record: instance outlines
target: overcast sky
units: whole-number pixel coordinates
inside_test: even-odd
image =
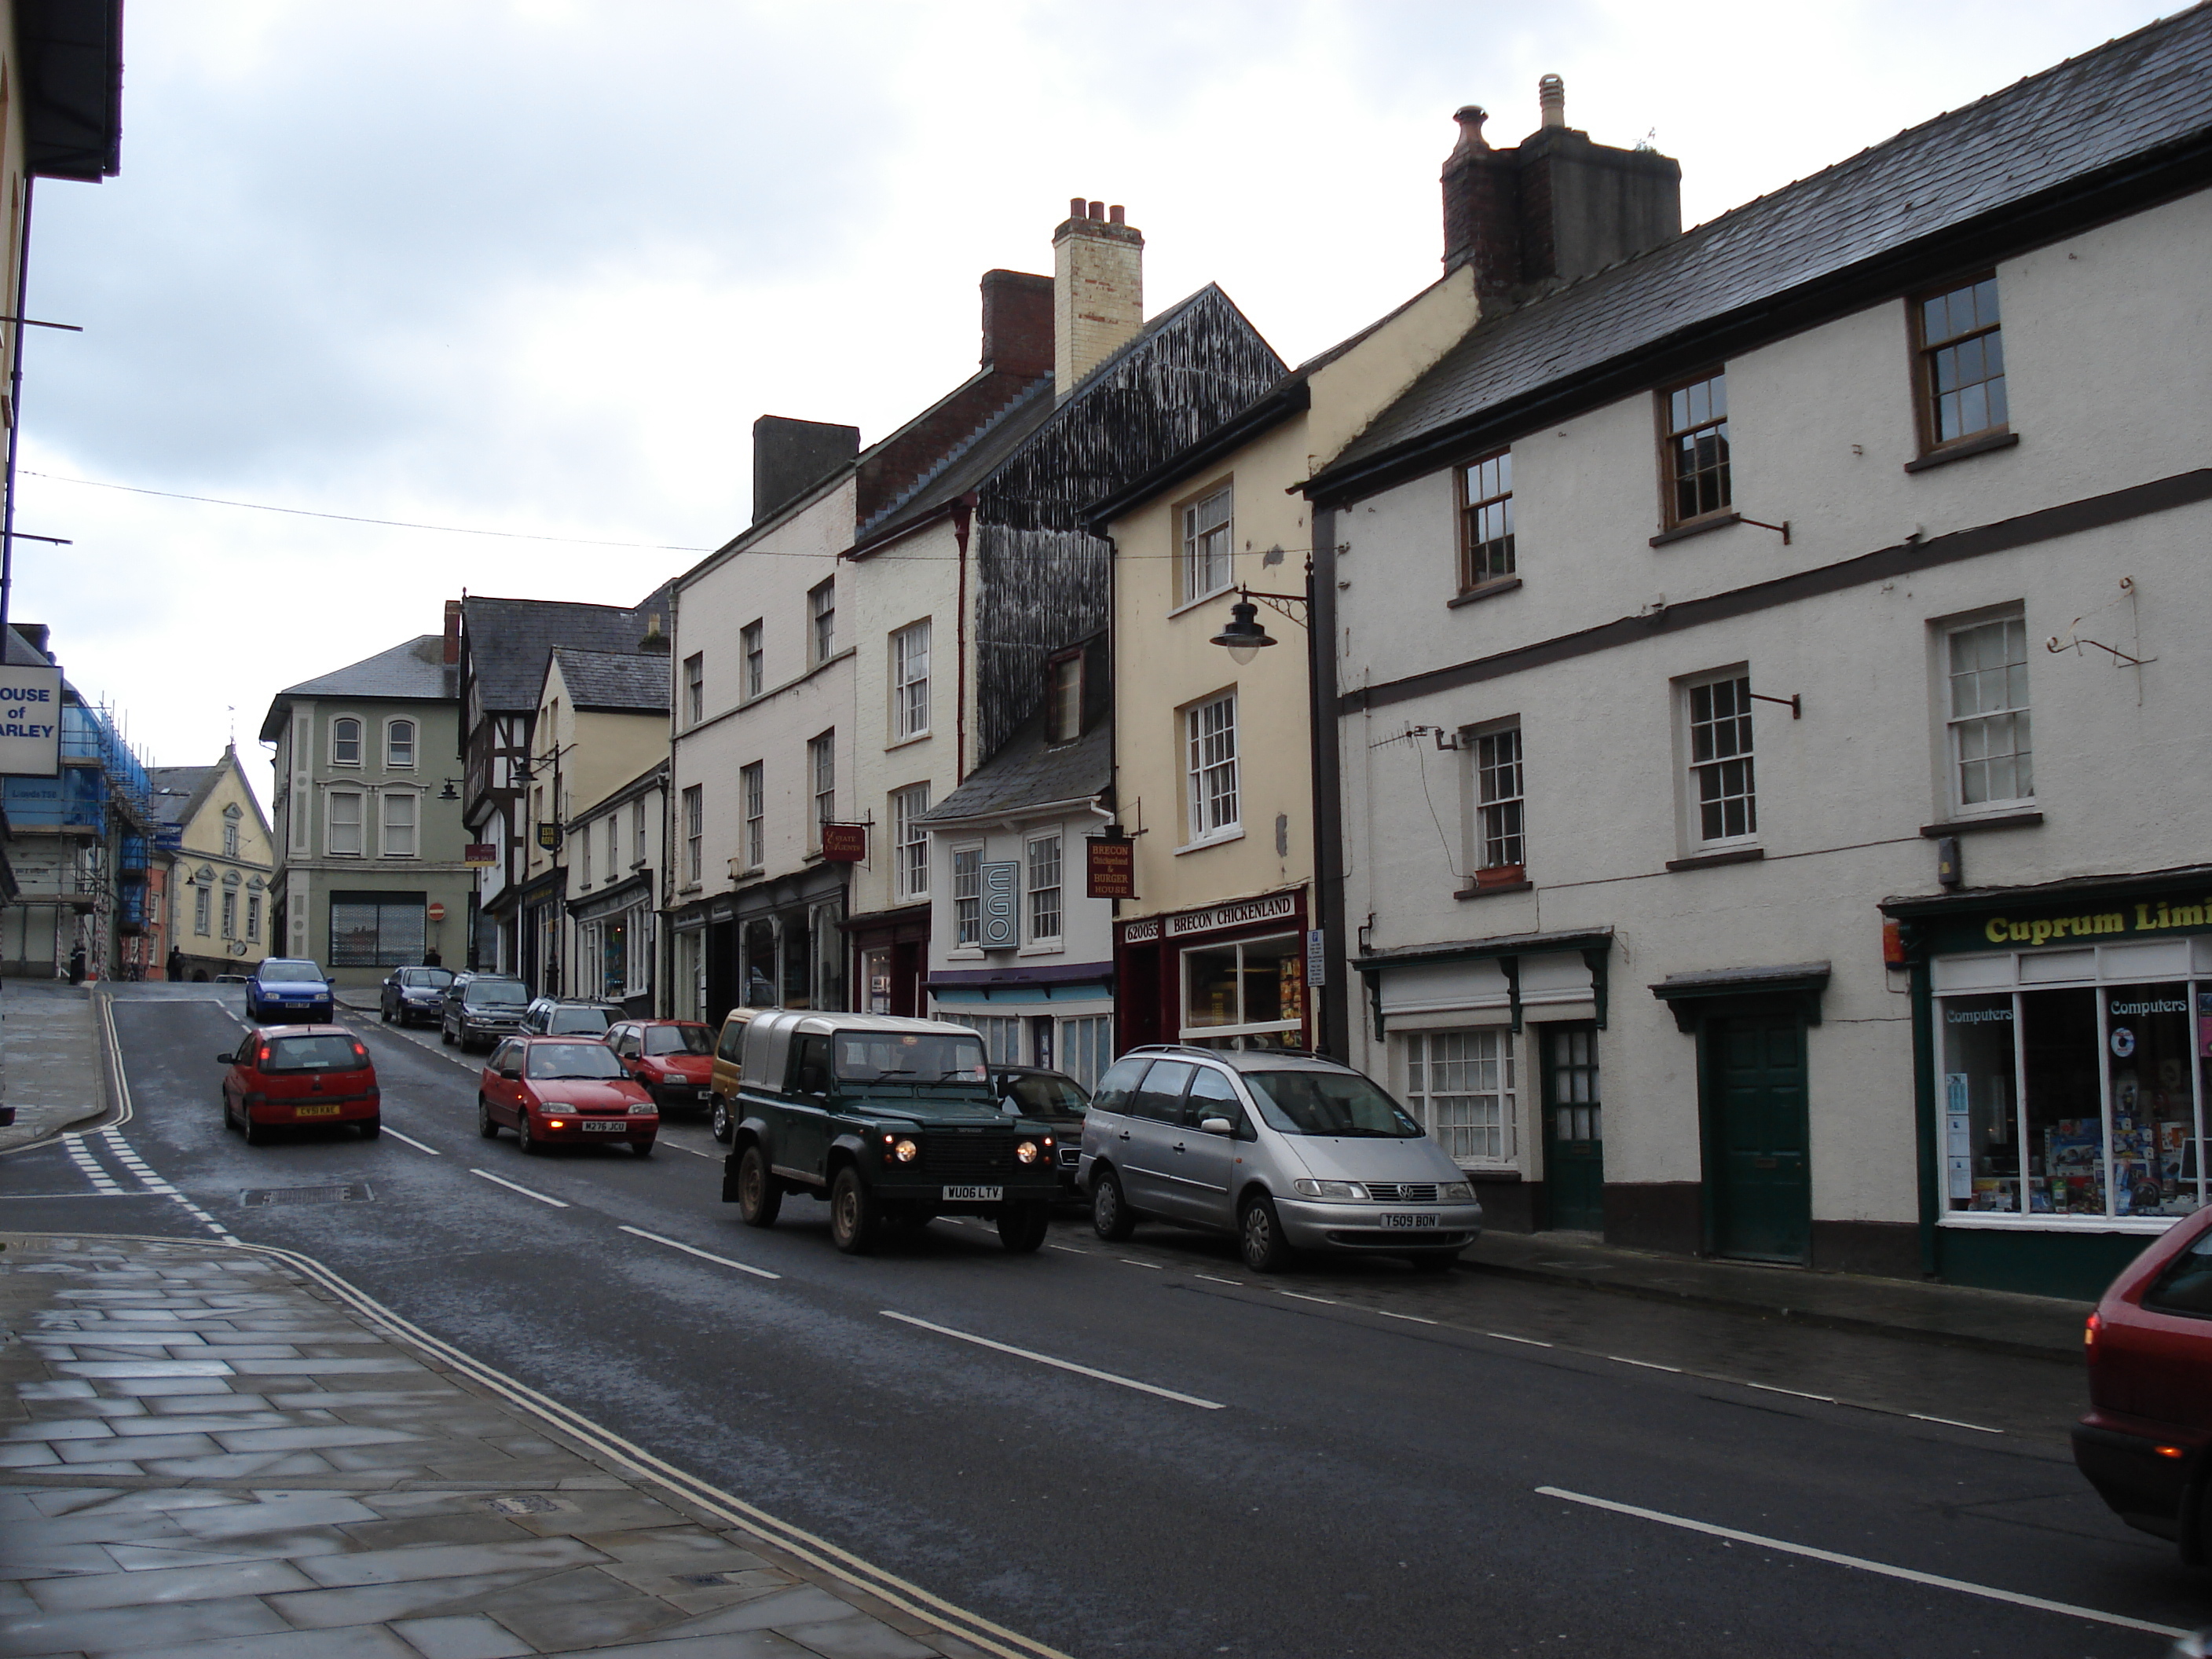
[[[32,331],[25,376],[21,531],[75,538],[73,549],[19,543],[15,616],[46,623],[75,684],[110,699],[156,764],[205,763],[221,751],[234,707],[242,757],[267,796],[258,728],[275,690],[439,628],[443,599],[470,592],[632,603],[697,556],[747,520],[750,423],[762,412],[856,423],[871,441],[974,371],[982,270],[1051,270],[1050,234],[1074,194],[1121,204],[1145,234],[1148,312],[1217,281],[1292,362],[1364,325],[1434,278],[1442,251],[1437,178],[1462,102],[1486,106],[1492,142],[1509,145],[1537,125],[1536,77],[1565,76],[1569,122],[1607,144],[1650,141],[1682,162],[1685,222],[1698,222],[2153,19],[2154,6],[2120,0],[1653,6],[1634,0],[1508,5],[1492,0],[1115,0],[1115,4],[601,0],[134,0],[127,11],[121,176],[96,186],[48,181],[36,195],[29,314],[85,325],[82,336]],[[649,545],[617,549],[391,529],[121,493],[64,478],[380,519]]]

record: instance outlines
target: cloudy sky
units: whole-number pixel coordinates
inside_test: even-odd
[[[1539,75],[1566,78],[1569,121],[1605,143],[1651,143],[1683,163],[1686,222],[1700,221],[2152,19],[2148,0],[1833,0],[1819,7],[1712,0],[1686,11],[1631,0],[1135,0],[980,3],[939,0],[132,0],[127,15],[122,175],[97,186],[49,182],[37,194],[29,314],[86,326],[28,342],[18,528],[75,540],[74,548],[20,544],[15,615],[46,623],[74,683],[108,699],[157,763],[201,763],[219,753],[233,717],[251,774],[265,782],[256,734],[275,690],[438,628],[442,600],[463,591],[631,603],[745,523],[750,423],[763,411],[856,423],[871,441],[973,372],[978,276],[993,266],[1050,271],[1050,233],[1074,194],[1122,204],[1146,236],[1148,310],[1217,280],[1291,362],[1361,326],[1433,279],[1441,250],[1437,177],[1460,103],[1482,103],[1500,144],[1534,127]],[[502,537],[398,529],[128,493],[82,481],[318,512],[506,532]]]

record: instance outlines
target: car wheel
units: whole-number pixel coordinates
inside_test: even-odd
[[[871,1254],[876,1245],[879,1227],[878,1206],[874,1196],[851,1164],[840,1170],[830,1188],[831,1237],[839,1251],[850,1255]]]
[[[1426,1273],[1437,1274],[1449,1272],[1456,1264],[1459,1252],[1453,1250],[1431,1250],[1417,1253],[1408,1258],[1415,1271]]]
[[[382,1022],[387,1024],[392,1023],[393,1016],[388,1006],[380,1005],[380,1012]]]
[[[271,1137],[271,1131],[252,1119],[249,1111],[245,1117],[243,1130],[245,1139],[249,1146],[260,1146],[267,1144]]]
[[[360,1125],[361,1138],[364,1139],[376,1139],[381,1135],[380,1115],[362,1121]]]
[[[653,1152],[655,1142],[652,1138],[630,1142],[630,1149],[634,1155],[641,1159],[649,1158]]]
[[[1127,1207],[1118,1176],[1109,1169],[1102,1169],[1093,1182],[1091,1192],[1091,1215],[1094,1230],[1102,1241],[1116,1242],[1126,1240],[1133,1231],[1136,1218]]]
[[[1295,1253],[1284,1237],[1279,1219],[1272,1200],[1264,1194],[1255,1193],[1244,1202],[1239,1212],[1239,1237],[1242,1256],[1246,1267],[1255,1273],[1279,1272],[1291,1264]]]
[[[449,1027],[441,1021],[441,1042],[447,1046],[453,1046],[455,1041],[454,1036]]]
[[[744,1150],[738,1173],[738,1198],[742,1219],[749,1225],[762,1228],[772,1227],[777,1219],[783,1194],[781,1185],[769,1169],[762,1148],[757,1143]]]
[[[518,1112],[516,1134],[520,1150],[526,1155],[538,1155],[542,1150],[542,1145],[531,1136],[529,1114],[526,1109]]]
[[[236,1133],[237,1126],[233,1112],[229,1093],[225,1090],[222,1094],[222,1126],[226,1133]]]
[[[713,1097],[709,1116],[710,1132],[716,1141],[726,1144],[730,1141],[734,1126],[728,1103],[718,1095]]]
[[[1040,1202],[1004,1203],[998,1218],[998,1230],[1003,1247],[1012,1254],[1033,1254],[1042,1245],[1048,1231],[1050,1214],[1048,1205]]]
[[[480,1093],[477,1101],[477,1127],[480,1136],[486,1139],[495,1139],[499,1132],[499,1126],[490,1115],[487,1099]]]

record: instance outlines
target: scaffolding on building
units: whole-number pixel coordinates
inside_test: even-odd
[[[150,838],[155,831],[153,787],[146,763],[127,739],[110,704],[88,702],[64,679],[58,775],[51,778],[10,776],[0,781],[0,796],[14,849],[18,891],[9,907],[24,913],[1,956],[17,972],[49,962],[60,973],[76,948],[84,950],[88,971],[101,977],[148,966],[143,945],[150,918],[148,895]],[[32,953],[39,910],[51,916],[51,950]]]

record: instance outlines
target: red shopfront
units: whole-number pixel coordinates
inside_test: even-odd
[[[1254,899],[1121,922],[1116,927],[1118,1053],[1143,1043],[1182,1042],[1226,1048],[1311,1048],[1313,1005],[1306,983],[1307,895],[1302,887]]]

